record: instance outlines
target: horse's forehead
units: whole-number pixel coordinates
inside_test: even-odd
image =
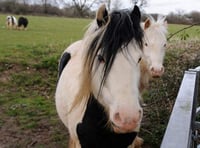
[[[135,46],[134,43],[130,42],[132,43],[129,43],[127,47],[124,47],[128,49],[126,50],[128,51],[124,50],[125,52],[122,53],[124,59],[129,61],[129,63],[134,64],[132,63],[137,63],[138,59],[143,56],[142,50],[138,47]]]
[[[150,40],[148,41],[153,43],[156,42],[154,43],[158,42],[159,43],[166,42],[166,36],[164,32],[161,27],[155,26],[153,27],[152,27],[146,30],[145,32],[145,36],[147,40]]]

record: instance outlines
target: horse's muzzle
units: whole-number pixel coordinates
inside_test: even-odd
[[[133,117],[125,117],[121,115],[119,114],[121,113],[116,113],[114,116],[114,120],[112,121],[112,125],[114,132],[119,133],[129,133],[135,131],[139,126],[141,122],[142,118],[142,116],[143,112],[141,111],[139,111],[138,114]]]

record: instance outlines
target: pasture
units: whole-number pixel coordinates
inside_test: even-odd
[[[58,60],[63,50],[71,43],[78,39],[82,38],[86,26],[92,20],[86,19],[75,19],[58,17],[26,16],[29,20],[28,31],[8,30],[5,27],[5,19],[6,15],[0,15],[0,136],[0,147],[66,147],[67,143],[67,131],[58,117],[55,109],[54,96],[57,79],[57,68]],[[158,147],[162,139],[173,105],[183,74],[184,70],[200,65],[200,26],[195,26],[175,36],[169,43],[164,64],[165,68],[165,74],[161,79],[157,79],[150,84],[150,90],[144,94],[144,100],[147,105],[144,109],[144,118],[142,124],[140,136],[144,138],[146,147],[154,148]],[[169,25],[169,32],[172,33],[181,28],[186,27],[183,25]],[[187,34],[190,36],[185,40],[180,40],[181,35]]]

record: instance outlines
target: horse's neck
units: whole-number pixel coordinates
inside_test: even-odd
[[[139,85],[140,92],[141,92],[146,88],[148,87],[150,78],[151,76],[150,77],[149,65],[148,61],[143,58],[142,59],[140,63],[140,74],[141,72],[140,81],[140,85],[139,83],[140,87]]]
[[[76,83],[78,87],[74,97],[74,99],[71,106],[70,105],[71,111],[75,106],[79,106],[80,104],[84,104],[83,106],[85,105],[88,99],[87,97],[91,94],[89,94],[90,88],[90,79],[88,79],[88,73],[85,72],[86,67],[84,65],[84,51],[85,53],[84,44],[84,40],[80,40],[70,45],[68,49],[65,50],[70,53],[71,57],[71,62],[74,63],[70,65],[73,66],[71,69],[72,72],[71,72],[75,78]]]
[[[79,40],[75,42],[68,47],[64,52],[68,52],[72,55],[70,56],[73,57],[78,55],[82,53],[83,49],[82,50],[83,44],[83,40]]]

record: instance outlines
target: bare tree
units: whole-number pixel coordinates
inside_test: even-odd
[[[44,8],[44,13],[47,13],[47,0],[41,0],[42,3]]]
[[[22,0],[24,6],[25,5],[28,3],[28,0]]]
[[[111,0],[107,0],[108,11],[109,10],[110,12],[111,6]]]
[[[193,21],[193,23],[200,23],[200,12],[196,11],[193,11],[189,14]]]
[[[148,3],[147,0],[131,0],[131,2],[135,5],[137,5],[141,8],[146,7]]]
[[[120,9],[120,8],[122,4],[121,0],[117,0],[113,1],[112,5],[114,10]]]
[[[100,4],[101,3],[106,2],[106,0],[72,0],[73,4],[75,7],[80,16],[83,16],[85,12],[86,12],[92,8],[93,8]]]
[[[62,3],[69,4],[75,9],[76,13],[79,13],[77,14],[81,17],[85,16],[85,12],[86,14],[89,10],[93,9],[95,9],[102,3],[106,3],[111,0],[71,0],[67,2],[64,0],[57,0],[60,1]]]

